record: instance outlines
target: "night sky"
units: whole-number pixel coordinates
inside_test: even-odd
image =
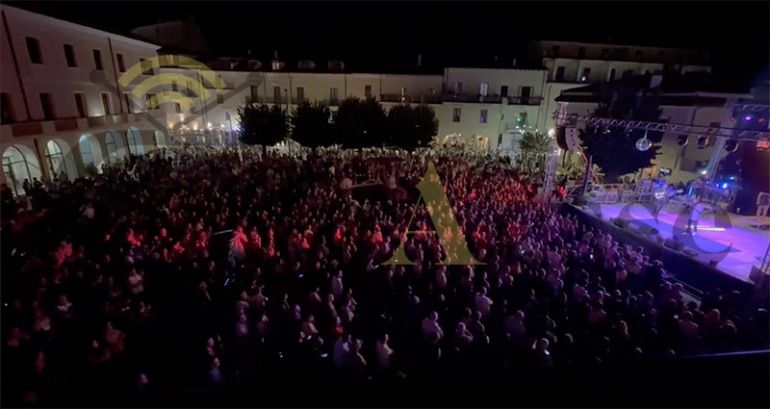
[[[398,63],[414,64],[417,52],[422,53],[425,65],[479,65],[497,55],[503,60],[524,56],[523,51],[527,42],[536,39],[692,48],[710,52],[716,72],[720,77],[754,78],[759,71],[766,70],[770,56],[770,2],[757,1],[749,2],[559,2],[551,1],[527,2],[500,1],[496,2],[305,2],[293,1],[271,2],[177,2],[135,1],[129,2],[4,2],[10,5],[94,27],[117,32],[128,32],[134,27],[191,16],[200,24],[212,51],[216,55],[244,56],[247,49],[260,58],[268,58],[275,49],[286,59],[340,59],[369,66]]]

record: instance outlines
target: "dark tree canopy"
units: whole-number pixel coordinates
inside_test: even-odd
[[[645,130],[627,130],[623,128],[608,128],[601,126],[590,126],[580,131],[580,136],[586,156],[593,156],[593,163],[601,167],[605,174],[605,179],[609,182],[615,182],[623,175],[636,172],[652,165],[652,162],[659,153],[659,144],[662,138],[662,133],[649,131],[646,136],[654,145],[646,151],[639,151],[636,147],[636,142],[645,135]],[[617,83],[603,84],[600,93],[600,104],[592,115],[596,117],[629,120],[664,122],[660,117],[662,112],[657,94],[651,93],[639,93],[639,90],[627,84]]]
[[[388,114],[388,131],[389,135],[388,140],[389,145],[411,150],[420,147],[424,147],[428,146],[438,132],[438,121],[435,116],[433,109],[425,105],[411,106],[413,105],[399,105],[392,108]]]
[[[250,145],[261,145],[265,148],[284,141],[288,135],[288,130],[287,117],[285,111],[278,105],[269,106],[265,104],[253,104],[240,107],[238,111],[240,125],[242,130],[241,135],[241,142]]]
[[[331,113],[329,107],[321,103],[311,103],[307,101],[299,105],[294,111],[291,119],[292,127],[292,139],[304,146],[311,147],[330,146],[335,143],[333,132],[333,125],[331,121]]]
[[[373,146],[381,146],[386,143],[387,129],[387,117],[381,105],[374,99],[361,100],[356,98],[349,98],[342,101],[334,118],[334,140],[348,148],[359,148]]]

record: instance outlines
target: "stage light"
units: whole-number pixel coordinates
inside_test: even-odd
[[[728,182],[727,184],[726,182],[722,184],[721,187],[723,189],[727,189],[728,187]]]
[[[731,140],[726,141],[724,147],[726,151],[731,153],[737,151],[738,147],[738,141],[736,140],[731,139]]]
[[[761,117],[758,119],[758,123],[764,123],[765,119]]]
[[[754,118],[750,115],[748,115],[744,117],[744,121],[750,121]]]
[[[706,175],[708,173],[707,169],[704,169],[700,171],[701,176],[702,175]]]
[[[697,141],[698,149],[704,149],[709,146],[709,137],[707,136],[700,136]]]
[[[736,118],[735,117],[731,117],[730,120],[730,122],[735,122],[736,120]]]
[[[689,141],[689,137],[686,135],[679,135],[677,139],[677,144],[680,146],[685,146],[687,145]]]
[[[645,133],[643,137],[637,140],[635,145],[638,150],[643,152],[649,150],[652,146],[652,142],[648,139],[647,138],[647,131],[645,131]]]
[[[765,151],[770,150],[770,140],[761,140],[757,142],[756,149],[760,151]]]

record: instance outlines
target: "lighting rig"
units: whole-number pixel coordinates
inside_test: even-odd
[[[708,147],[712,139],[723,138],[728,140],[721,144],[731,152],[736,151],[739,141],[752,141],[756,143],[758,148],[766,146],[770,147],[770,130],[751,130],[720,127],[631,120],[624,120],[587,116],[576,114],[557,114],[555,118],[557,127],[574,127],[580,123],[593,127],[616,128],[623,128],[627,130],[638,129],[645,130],[645,135],[637,141],[636,146],[640,151],[645,151],[653,145],[647,138],[647,131],[677,134],[678,138],[677,143],[681,146],[687,145],[690,136],[696,136],[699,150]],[[553,180],[555,176],[555,167],[547,167],[544,183],[544,194],[549,195],[553,188]],[[768,109],[766,105],[736,105],[733,107],[748,111],[760,111]],[[760,116],[756,121],[761,124],[768,120]],[[716,149],[714,154],[716,158],[721,154],[720,149]],[[554,148],[551,155],[558,151]],[[556,144],[555,137],[552,144]],[[748,116],[742,119],[747,120]]]

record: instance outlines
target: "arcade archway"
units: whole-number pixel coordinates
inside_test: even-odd
[[[7,148],[3,153],[3,171],[6,182],[16,195],[24,195],[23,182],[28,179],[31,183],[34,178],[42,179],[42,174],[40,165],[33,151],[29,148],[23,145],[14,145]]]
[[[69,145],[64,141],[60,139],[50,139],[45,146],[45,162],[48,167],[50,176],[53,178],[59,177],[61,179],[62,174],[69,180],[74,180],[78,175],[76,163]]]

